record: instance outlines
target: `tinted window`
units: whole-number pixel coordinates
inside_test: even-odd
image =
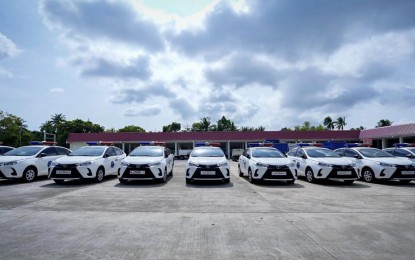
[[[107,147],[95,146],[87,146],[78,149],[75,151],[70,153],[69,156],[101,156],[105,150],[106,148]]]
[[[290,156],[295,156],[296,152],[298,149],[293,149],[291,150],[286,154]]]
[[[371,158],[384,157],[394,157],[388,153],[378,149],[372,148],[373,149],[366,148],[368,149],[359,149],[359,151],[363,156]]]
[[[269,149],[265,148],[263,149],[253,149],[252,151],[252,155],[253,157],[270,158],[281,158],[285,157],[279,150],[275,149]]]
[[[109,147],[106,152],[107,155],[110,156],[116,156],[116,153],[113,147]]]
[[[306,151],[308,155],[309,156],[314,158],[331,157],[340,157],[339,155],[331,150],[323,148],[319,148],[321,149],[307,149]]]
[[[354,157],[358,155],[358,153],[352,150],[348,149],[346,149],[345,152],[344,156],[347,157]]]
[[[333,151],[340,156],[343,156],[344,154],[344,149],[340,149]]]
[[[51,147],[44,149],[41,153],[47,154],[45,155],[47,156],[56,156],[57,154],[55,147]]]
[[[2,155],[5,156],[32,156],[38,153],[44,147],[33,146],[35,147],[29,146],[25,146],[27,147],[23,147],[17,148],[8,152]]]
[[[296,155],[294,156],[299,157],[303,157],[305,154],[303,150],[302,149],[298,149]]]
[[[164,150],[162,147],[138,147],[132,151],[129,155],[130,156],[141,156],[152,157],[156,157],[163,156]]]
[[[223,151],[219,148],[212,147],[207,148],[194,148],[191,154],[192,157],[223,157],[224,155]]]
[[[406,156],[410,155],[410,152],[407,151],[402,149],[397,149],[396,148],[395,153],[394,155],[400,157],[408,157]]]
[[[57,151],[58,155],[66,155],[70,153],[70,151],[64,148],[59,147],[55,147]]]
[[[392,155],[394,155],[394,150],[393,149],[389,149],[387,150],[383,150],[386,152]]]

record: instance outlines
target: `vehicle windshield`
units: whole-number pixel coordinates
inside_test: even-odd
[[[158,157],[163,156],[164,152],[164,149],[160,147],[137,147],[128,155],[131,156],[137,156],[154,157]]]
[[[35,147],[27,146],[25,147],[21,147],[7,152],[2,155],[3,156],[32,156],[36,154],[41,150],[44,148],[42,147]]]
[[[191,154],[192,157],[224,157],[224,153],[223,152],[220,148],[212,147],[206,147],[204,148],[199,148],[193,149],[192,153]]]
[[[393,157],[392,155],[384,151],[378,149],[372,148],[371,149],[367,148],[368,149],[360,149],[358,150],[363,156],[371,158],[388,157]]]
[[[309,157],[317,158],[328,157],[334,157],[336,158],[341,157],[336,153],[331,150],[323,148],[318,148],[320,149],[307,149],[306,151]]]
[[[263,158],[281,158],[285,157],[279,150],[270,148],[266,148],[262,149],[252,149],[252,157]]]
[[[415,148],[408,148],[408,150],[414,154],[415,154]]]
[[[101,156],[104,152],[106,149],[106,147],[102,147],[96,146],[98,147],[91,146],[87,146],[89,147],[82,147],[67,155],[70,156]]]

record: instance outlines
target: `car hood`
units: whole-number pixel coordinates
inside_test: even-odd
[[[140,164],[145,164],[157,162],[162,160],[162,157],[156,157],[138,156],[127,156],[123,161],[127,163]]]
[[[203,164],[210,165],[217,164],[225,162],[227,162],[227,159],[224,157],[193,157],[189,158],[188,162],[192,162],[198,164]]]
[[[29,159],[30,158],[34,158],[34,156],[0,156],[0,163],[7,162],[17,161]]]
[[[341,157],[339,158],[332,158],[329,157],[325,158],[311,158],[309,159],[318,162],[330,164],[339,165],[349,165],[353,162],[352,161]]]
[[[259,162],[264,164],[275,165],[286,165],[291,163],[292,161],[290,159],[286,158],[253,158],[252,160],[256,162]]]
[[[409,165],[413,163],[410,159],[406,158],[398,157],[391,157],[387,158],[379,157],[377,158],[366,158],[364,159],[370,160],[376,162],[380,162],[392,164],[405,165]]]
[[[64,156],[55,160],[56,163],[65,164],[71,164],[80,163],[96,160],[103,157],[100,156]]]

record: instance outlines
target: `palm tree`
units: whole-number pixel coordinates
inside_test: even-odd
[[[201,118],[200,124],[201,128],[201,131],[209,131],[211,126],[211,121],[210,117],[203,117],[205,118]]]
[[[56,134],[58,132],[58,128],[66,121],[65,115],[61,114],[56,114],[52,116],[50,122],[54,129]]]
[[[323,124],[326,128],[328,130],[333,130],[335,127],[335,121],[334,123],[330,116],[328,116],[324,118],[324,120]]]
[[[380,127],[391,126],[392,124],[394,122],[387,119],[381,119],[377,124],[375,127],[378,128]]]
[[[345,117],[339,117],[336,122],[337,129],[339,130],[343,130],[347,123],[346,124]]]

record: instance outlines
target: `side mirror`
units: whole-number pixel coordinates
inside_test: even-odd
[[[304,153],[301,157],[301,158],[306,159],[307,159],[307,157]]]
[[[357,155],[352,156],[357,159],[362,159],[362,157],[361,156],[356,154]]]
[[[45,154],[47,153],[40,153],[38,156],[40,158],[48,156]]]
[[[249,160],[251,157],[249,154],[245,156],[248,158]]]
[[[103,158],[108,158],[109,156],[109,154],[105,153],[107,154],[104,154]]]

